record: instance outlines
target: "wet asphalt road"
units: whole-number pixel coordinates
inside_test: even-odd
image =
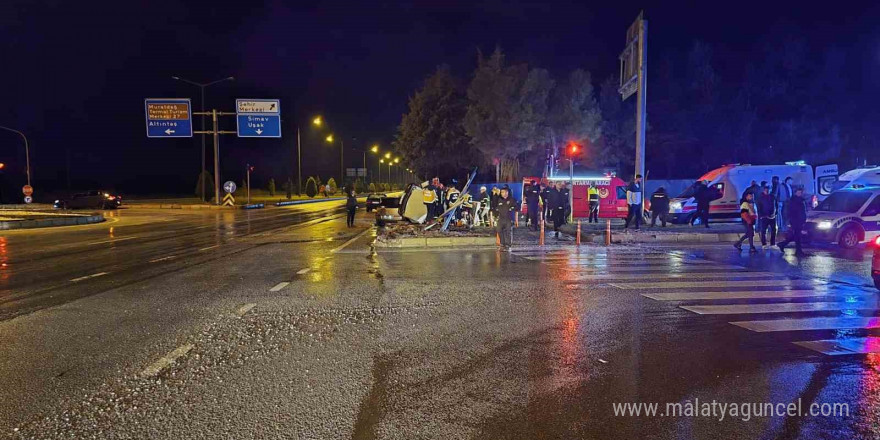
[[[430,251],[377,251],[369,246],[373,234],[366,215],[350,230],[339,217],[311,221],[306,213],[270,229],[281,210],[265,210],[262,225],[255,219],[158,213],[116,224],[130,240],[98,244],[110,232],[77,231],[77,240],[4,236],[9,266],[1,298],[15,297],[0,325],[4,353],[0,360],[0,431],[14,438],[206,438],[371,438],[811,439],[878,438],[880,414],[880,363],[876,289],[866,286],[867,260],[859,254],[841,255],[828,249],[799,260],[772,252],[751,256],[720,245],[519,248],[510,254],[487,250]],[[729,417],[615,416],[616,403],[665,403],[787,403],[801,401],[804,409],[812,403],[848,404],[847,417]],[[30,266],[43,258],[54,263],[39,277]],[[44,293],[33,287],[65,282],[69,284]],[[175,238],[173,233],[210,225],[200,232]],[[19,288],[44,299],[25,302]],[[69,281],[105,270],[109,275]],[[175,218],[153,224],[167,214]]]

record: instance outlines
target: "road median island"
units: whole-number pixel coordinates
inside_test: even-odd
[[[16,211],[4,210],[0,216],[0,230],[14,230],[53,227],[81,225],[103,222],[105,220],[103,214],[99,213],[89,213],[77,214],[60,212],[56,213],[40,211]]]
[[[496,247],[495,231],[488,228],[452,228],[445,232],[434,230],[424,231],[425,226],[401,222],[387,225],[380,229],[374,245],[379,248],[440,248],[463,247]]]
[[[701,226],[679,225],[657,226],[653,227],[643,224],[639,230],[622,228],[623,222],[615,219],[612,224],[612,243],[719,243],[735,241],[743,234],[742,225],[738,223],[724,223],[712,224],[709,229]],[[598,224],[581,221],[582,242],[604,244],[606,223],[603,218]],[[577,223],[573,224],[565,224],[561,229],[565,234],[576,235]]]

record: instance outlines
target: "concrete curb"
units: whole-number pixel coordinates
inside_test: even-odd
[[[704,233],[692,234],[638,234],[616,233],[612,232],[612,243],[712,243],[731,242],[739,239],[740,234],[732,233],[720,233],[708,234]],[[583,240],[598,244],[604,244],[605,240],[604,234],[596,234],[589,240]]]
[[[34,220],[8,221],[0,221],[0,230],[7,230],[28,229],[49,227],[81,225],[103,222],[105,220],[103,214],[97,214],[89,216],[82,216],[58,218]]]
[[[219,205],[193,204],[178,204],[132,203],[128,203],[125,207],[131,208],[154,209],[189,209],[193,210],[212,209],[238,209],[248,205],[237,205],[233,207]],[[290,201],[276,202],[270,204],[276,206],[286,206],[344,200],[347,198],[343,197],[334,197],[332,198],[326,198],[306,200]],[[366,199],[366,196],[359,196],[358,199]],[[262,202],[258,205],[264,205]]]
[[[478,236],[477,237],[467,236],[452,236],[448,237],[407,237],[388,239],[382,241],[376,240],[375,246],[381,248],[432,248],[455,247],[470,247],[481,246],[492,247],[496,246],[496,241],[495,237]]]

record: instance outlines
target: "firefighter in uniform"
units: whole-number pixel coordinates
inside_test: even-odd
[[[525,195],[524,195],[527,205],[528,216],[530,224],[529,227],[537,232],[539,226],[538,223],[539,209],[540,189],[537,185],[536,181],[532,180],[529,185],[527,185],[524,191]]]
[[[517,202],[511,197],[509,188],[506,186],[501,189],[500,195],[494,209],[497,216],[496,222],[496,230],[499,235],[500,243],[502,250],[510,250],[512,239],[512,230],[513,216],[518,211],[517,206]]]
[[[589,212],[589,216],[588,223],[598,223],[599,201],[599,194],[598,189],[594,181],[590,185],[588,189]]]

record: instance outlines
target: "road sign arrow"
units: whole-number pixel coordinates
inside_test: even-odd
[[[166,131],[165,129],[165,133],[169,135],[172,135],[170,134],[175,133],[175,131],[170,129],[167,129]]]
[[[257,129],[256,132],[259,136],[260,135],[264,132],[260,129]]]

